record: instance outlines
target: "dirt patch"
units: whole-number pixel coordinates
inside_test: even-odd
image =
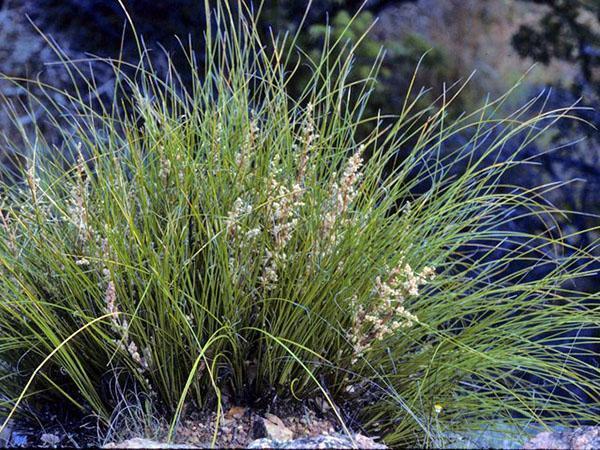
[[[178,444],[187,444],[201,447],[212,442],[217,425],[218,429],[215,443],[217,447],[246,447],[254,440],[262,438],[272,438],[276,440],[288,440],[307,437],[313,437],[332,434],[341,431],[340,425],[333,417],[325,416],[305,407],[292,408],[288,406],[276,408],[270,412],[254,410],[245,407],[233,406],[223,413],[217,422],[217,415],[213,413],[197,413],[182,422],[176,431],[174,442]]]

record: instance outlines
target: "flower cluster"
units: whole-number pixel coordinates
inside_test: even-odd
[[[267,219],[269,232],[273,242],[271,249],[266,250],[263,260],[263,272],[260,278],[261,284],[265,290],[272,290],[275,286],[278,280],[277,267],[280,262],[287,259],[286,247],[290,240],[297,225],[299,214],[299,210],[304,204],[302,200],[304,189],[297,183],[293,185],[291,189],[273,177],[270,181],[270,197],[272,200],[268,205],[267,211],[268,215]]]
[[[305,204],[302,200],[305,190],[303,185],[309,150],[316,137],[312,118],[308,118],[303,128],[302,135],[303,152],[298,163],[296,182],[291,182],[282,174],[280,154],[275,154],[270,163],[270,175],[267,181],[266,191],[268,195],[265,207],[260,214],[261,224],[243,232],[239,220],[253,213],[252,202],[237,198],[225,221],[226,232],[231,245],[229,264],[232,276],[237,283],[248,268],[239,266],[237,259],[238,252],[252,254],[252,259],[261,261],[262,268],[259,278],[261,288],[265,291],[273,290],[278,281],[277,269],[279,264],[287,259],[286,249],[297,226],[301,207]],[[244,172],[250,165],[252,154],[260,130],[255,119],[252,119],[244,141],[235,156],[236,165],[239,172]],[[270,237],[270,242],[262,252],[253,244],[253,240],[264,232]],[[310,106],[308,112],[312,115]]]
[[[89,223],[87,205],[88,202],[89,182],[85,172],[85,167],[86,163],[81,151],[81,143],[78,146],[78,156],[77,163],[75,167],[76,173],[76,180],[72,187],[69,208],[69,216],[71,221],[75,226],[77,230],[79,242],[82,244],[91,240],[93,231]]]
[[[240,227],[239,222],[241,218],[252,213],[252,206],[249,202],[245,202],[242,198],[238,197],[235,201],[232,209],[229,213],[225,222],[226,227],[226,231],[228,235],[233,237],[238,235],[240,231]]]
[[[257,251],[252,244],[253,240],[261,233],[261,228],[257,227],[245,232],[243,230],[241,222],[252,213],[253,207],[250,202],[238,197],[235,201],[233,207],[228,214],[225,223],[225,231],[230,244],[229,251],[229,268],[231,277],[235,284],[240,283],[243,277],[248,271],[248,267],[239,267],[239,257],[238,252],[243,252],[248,249],[253,252]]]
[[[390,271],[385,280],[380,277],[376,277],[373,291],[374,301],[370,309],[366,310],[362,305],[355,306],[356,310],[355,320],[349,337],[354,347],[354,363],[370,348],[373,342],[382,340],[401,328],[408,328],[418,322],[418,318],[404,307],[405,298],[418,296],[420,287],[435,277],[435,269],[431,267],[425,267],[417,274],[408,263],[401,261],[397,267]]]
[[[297,166],[298,168],[296,182],[301,183],[304,179],[309,161],[309,157],[315,143],[319,136],[317,132],[313,116],[314,107],[312,103],[307,104],[305,119],[302,126],[301,133],[301,141],[302,148],[297,161]],[[297,149],[297,144],[294,144],[294,148]]]
[[[269,174],[266,184],[267,199],[262,208],[254,210],[255,200],[241,196],[236,199],[225,220],[225,232],[230,245],[229,264],[231,275],[237,284],[249,268],[240,265],[240,255],[251,256],[253,261],[260,261],[259,284],[262,291],[273,291],[279,280],[279,268],[289,257],[291,241],[298,224],[306,193],[305,178],[311,167],[311,152],[319,136],[313,117],[314,107],[309,103],[306,110],[297,143],[293,147],[294,152],[299,151],[294,155],[295,173],[292,178],[282,169],[281,154],[275,154],[270,162]],[[358,194],[358,187],[362,174],[364,146],[362,144],[348,160],[340,176],[334,172],[323,209],[319,235],[319,254],[323,255],[332,250],[339,241],[343,232],[343,224],[351,223],[347,213]],[[253,119],[247,133],[235,157],[237,169],[241,172],[248,167],[252,156],[251,150],[260,131]],[[260,225],[246,228],[244,224],[251,221],[241,220],[252,215],[259,220]],[[253,240],[261,234],[269,238],[262,250]]]
[[[298,220],[298,209],[303,206],[302,197],[304,190],[299,184],[294,184],[291,189],[274,179],[271,179],[271,197],[273,201],[269,203],[268,209],[270,216],[271,228],[270,232],[274,240],[274,251],[282,251],[291,238],[293,231],[296,227]],[[280,257],[285,259],[285,254],[281,254]]]
[[[235,162],[239,172],[243,172],[247,169],[256,144],[257,135],[260,131],[257,121],[254,117],[250,122],[250,123],[248,132],[244,135],[243,141],[235,155]]]
[[[217,119],[214,131],[213,140],[213,144],[211,150],[212,157],[212,162],[215,166],[219,163],[221,156],[221,150],[223,130],[223,126],[221,120]]]
[[[168,185],[168,180],[171,170],[171,161],[165,156],[163,152],[161,152],[160,161],[160,163],[159,176],[164,187]]]
[[[116,287],[110,269],[105,266],[102,272],[105,279],[106,286],[104,299],[105,303],[105,312],[111,315],[111,324],[114,331],[120,335],[120,338],[114,341],[120,349],[126,352],[130,355],[134,362],[140,366],[138,370],[142,372],[148,369],[151,363],[151,354],[148,348],[144,349],[141,355],[137,345],[129,335],[129,324],[126,317],[122,316],[118,307]],[[109,252],[108,243],[105,238],[102,243],[103,258],[105,262],[109,260]]]
[[[26,171],[26,181],[31,194],[32,202],[33,206],[38,206],[38,198],[39,194],[38,191],[40,179],[36,177],[35,166],[34,164],[30,164]]]
[[[1,225],[4,230],[7,238],[6,243],[7,243],[7,247],[11,254],[16,255],[17,253],[17,242],[15,233],[10,223],[10,219],[8,213],[5,216],[4,211],[0,210],[0,215]]]
[[[326,205],[326,210],[323,215],[323,220],[321,228],[321,237],[327,249],[329,249],[338,242],[341,236],[340,229],[341,222],[346,214],[351,204],[357,196],[357,186],[362,175],[360,171],[363,164],[362,154],[365,147],[361,145],[358,150],[349,160],[345,168],[339,181],[336,178],[336,174],[334,174],[334,180],[330,188],[329,201]]]

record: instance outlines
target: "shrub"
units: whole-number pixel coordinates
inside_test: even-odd
[[[198,73],[195,54],[188,54],[193,85],[184,87],[174,69],[163,79],[155,73],[140,41],[140,63],[99,60],[115,69],[114,103],[96,102],[94,78],[84,78],[90,91],[58,92],[44,85],[45,98],[31,96],[31,105],[46,105],[48,120],[63,138],[62,148],[53,150],[38,128],[21,131],[29,159],[19,182],[4,185],[0,248],[2,298],[0,302],[0,397],[2,410],[9,415],[24,402],[66,401],[108,423],[120,399],[113,392],[143,392],[162,415],[176,424],[186,405],[220,409],[223,391],[241,404],[276,395],[294,401],[322,396],[333,405],[352,405],[367,430],[382,435],[389,444],[442,442],[446,430],[474,429],[495,418],[515,423],[584,421],[594,413],[563,386],[566,381],[598,399],[598,369],[585,360],[591,353],[581,346],[563,352],[560,337],[573,330],[586,330],[598,321],[598,311],[569,283],[589,274],[582,251],[564,256],[561,235],[532,236],[497,227],[511,220],[511,211],[524,211],[548,219],[560,212],[535,201],[535,191],[523,192],[498,185],[502,174],[518,163],[518,150],[539,137],[552,123],[571,114],[570,109],[541,112],[527,119],[531,103],[501,121],[494,117],[505,96],[447,124],[444,108],[418,110],[408,101],[391,126],[384,127],[379,117],[362,117],[376,71],[360,82],[347,82],[353,67],[343,40],[327,40],[320,58],[305,60],[313,74],[299,98],[288,97],[285,84],[295,69],[285,65],[296,36],[275,38],[265,46],[255,34],[252,14],[235,17],[223,3],[213,11],[213,26],[206,31],[205,73]],[[440,145],[466,130],[471,130],[469,141],[450,152],[439,153]],[[520,140],[512,157],[494,165],[486,162],[515,138]],[[367,138],[356,140],[356,127],[370,120],[375,126]],[[413,149],[399,160],[397,149],[412,139]],[[485,258],[509,242],[520,242],[494,258]],[[78,65],[64,60],[77,85]],[[547,269],[542,277],[527,277],[540,266]],[[427,179],[428,188],[417,195],[414,188]],[[582,337],[575,343],[596,344],[597,340]],[[466,168],[456,175],[452,169],[467,162]],[[343,409],[333,408],[343,421]]]

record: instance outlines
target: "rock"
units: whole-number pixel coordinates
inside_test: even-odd
[[[107,444],[102,448],[115,449],[181,449],[200,448],[200,447],[178,444],[171,444],[154,441],[149,439],[139,438],[134,438],[118,443],[111,443]]]
[[[383,444],[375,442],[373,439],[366,436],[359,434],[353,435],[353,437],[359,448],[366,449],[387,449],[387,446]]]
[[[50,446],[55,446],[60,443],[61,439],[60,437],[54,434],[48,433],[43,433],[40,438],[41,442]]]
[[[562,437],[563,432],[542,432],[537,435],[531,440],[526,443],[523,448],[526,449],[548,449],[550,448],[558,450],[566,450],[570,449],[570,445],[568,441]]]
[[[315,399],[315,403],[321,413],[326,413],[330,411],[331,410],[331,406],[324,397],[319,397]]]
[[[540,449],[575,450],[587,450],[600,449],[600,426],[589,426],[587,427],[581,427],[574,430],[565,431],[543,432],[538,434],[524,445],[523,449]]]
[[[264,417],[257,416],[257,418],[254,422],[253,429],[253,438],[265,438],[269,440],[280,441],[288,441],[293,439],[294,433],[288,428],[286,426],[280,418],[273,414],[265,414]]]
[[[225,414],[225,418],[228,419],[239,419],[243,417],[246,414],[247,408],[238,406],[232,406]]]
[[[352,440],[347,435],[335,434],[333,435],[324,435],[285,441],[264,438],[256,440],[249,444],[247,448],[252,449],[274,448],[279,449],[315,449],[338,448],[384,449],[388,449],[385,445],[377,443],[372,439],[358,434],[352,436]]]

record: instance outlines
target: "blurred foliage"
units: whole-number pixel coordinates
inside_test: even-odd
[[[459,74],[443,48],[435,47],[422,36],[416,33],[409,33],[403,40],[380,40],[368,31],[376,19],[370,11],[362,11],[354,17],[344,9],[336,14],[329,25],[319,24],[310,26],[306,35],[299,44],[314,56],[327,37],[329,27],[332,40],[346,39],[350,42],[347,50],[360,42],[355,51],[355,79],[365,79],[372,75],[372,68],[385,48],[385,57],[381,62],[378,78],[379,82],[376,86],[374,96],[369,106],[371,114],[379,110],[385,113],[397,113],[402,110],[405,94],[408,90],[416,68],[424,55],[419,72],[417,85],[430,89],[429,93],[421,97],[420,102],[422,106],[429,105],[440,92],[430,88],[442,86],[445,81],[458,78]],[[459,102],[452,108],[460,111],[465,105]]]
[[[87,52],[96,52],[103,56],[117,56],[122,43],[123,29],[126,23],[122,8],[117,1],[95,0],[36,0],[29,3],[26,9],[34,21],[40,25],[44,31],[55,30],[67,30],[74,38],[69,44]],[[189,34],[197,39],[201,37],[204,26],[204,14],[203,3],[196,0],[125,0],[124,2],[131,16],[135,18],[135,22],[139,32],[147,38],[155,49],[157,41],[172,51],[176,43],[175,35],[185,36]],[[125,52],[128,52],[127,39],[125,43]]]
[[[600,2],[596,0],[521,0],[527,2],[546,5],[547,10],[536,26],[522,25],[513,38],[513,45],[522,57],[529,57],[546,65],[554,60],[565,61],[578,69],[578,75],[569,86],[559,86],[569,88],[576,100],[580,96],[584,105],[597,110],[600,103]],[[576,133],[584,133],[600,145],[600,135],[592,127],[583,127],[572,124]],[[600,120],[597,113],[584,117],[595,126],[600,126]],[[562,136],[568,130],[562,129]]]
[[[526,2],[544,5],[546,9],[536,26],[522,25],[512,39],[513,45],[522,57],[530,57],[546,66],[553,61],[567,62],[577,69],[577,76],[569,83],[561,83],[554,87],[554,93],[548,106],[553,107],[574,104],[586,109],[577,113],[584,121],[567,121],[558,125],[550,144],[559,148],[556,152],[543,154],[537,161],[541,164],[534,172],[537,178],[549,182],[563,182],[575,180],[570,186],[557,192],[552,199],[558,206],[587,213],[587,217],[579,216],[571,218],[569,226],[576,229],[582,229],[599,226],[600,198],[597,193],[600,189],[600,107],[600,2],[596,0],[521,0]],[[584,232],[575,244],[583,245],[592,242],[596,236]],[[574,145],[566,145],[582,138],[586,139]]]
[[[314,1],[307,12],[308,2],[299,0],[283,1],[254,2],[254,9],[261,9],[257,25],[266,43],[274,33],[287,32],[290,43],[302,21],[304,27],[294,44],[297,50],[289,63],[291,71],[303,54],[314,58],[326,41],[347,40],[346,52],[360,41],[354,52],[352,79],[356,81],[371,76],[372,63],[380,61],[379,83],[370,85],[374,92],[365,115],[397,113],[401,111],[415,68],[423,54],[427,53],[415,78],[413,95],[418,95],[421,87],[429,89],[420,99],[419,108],[432,103],[439,107],[441,102],[433,102],[455,81],[464,77],[469,70],[451,48],[434,42],[420,33],[407,31],[391,40],[386,33],[368,32],[374,20],[390,7],[413,2],[415,0],[334,0]],[[522,57],[531,57],[544,64],[558,59],[579,67],[580,77],[564,86],[555,86],[546,106],[556,108],[574,103],[583,95],[582,106],[597,108],[600,103],[600,60],[598,51],[600,2],[580,0],[522,0],[525,4],[546,5],[537,25],[523,25],[515,35],[512,43]],[[596,214],[600,212],[596,193],[600,187],[600,138],[595,129],[581,122],[563,121],[557,125],[554,139],[548,141],[547,146],[530,152],[537,165],[528,166],[529,172],[519,177],[525,186],[535,180],[563,183],[571,179],[582,180],[547,195],[547,200],[560,207]],[[124,13],[115,0],[20,0],[37,25],[45,31],[68,34],[70,48],[116,58],[122,51],[125,59],[136,57],[135,43],[130,39],[123,40]],[[157,71],[165,60],[163,49],[167,51],[175,66],[187,64],[175,35],[198,46],[206,28],[202,0],[123,0],[155,58]],[[469,89],[445,111],[452,117],[479,104],[484,97],[474,89]],[[311,69],[301,65],[288,88],[293,96],[302,91]],[[579,217],[570,219],[569,225],[579,229],[598,225],[597,217]],[[587,121],[600,127],[599,112],[588,110],[579,113]],[[587,135],[587,141],[546,154],[549,147],[559,147]],[[584,234],[577,246],[591,242],[597,237]],[[201,66],[202,48],[196,47]],[[465,46],[475,38],[464,39]],[[385,58],[378,60],[384,48]],[[414,143],[408,142],[403,146],[410,148]]]
[[[296,44],[299,52],[314,56],[322,46],[329,27],[333,41],[343,36],[349,43],[345,51],[360,41],[361,45],[355,50],[354,76],[356,80],[368,77],[383,48],[385,48],[385,57],[378,75],[379,81],[369,112],[380,110],[387,113],[400,111],[412,75],[420,58],[426,53],[415,85],[436,89],[424,96],[422,105],[429,104],[434,97],[439,95],[444,82],[454,81],[460,77],[460,72],[444,49],[434,45],[419,34],[410,33],[402,40],[387,40],[368,32],[377,14],[387,7],[412,2],[415,0],[396,0],[380,1],[330,0],[313,2],[307,12],[307,1],[281,1],[254,2],[253,8],[261,9],[257,24],[266,43],[272,31],[295,33],[304,17],[305,32],[301,33]],[[136,49],[133,40],[122,41],[124,18],[123,11],[116,1],[96,0],[36,0],[27,11],[43,30],[66,30],[73,37],[72,44],[79,50],[116,58],[121,51],[126,57],[135,55]],[[136,0],[125,3],[148,47],[153,49],[158,59],[164,47],[177,66],[185,63],[176,34],[187,44],[187,36],[197,47],[205,27],[203,3],[196,0]],[[301,75],[292,87],[297,93],[306,77]],[[452,107],[457,111],[464,109],[465,105],[458,102]],[[201,48],[197,48],[199,58],[203,53]]]
[[[586,87],[586,83],[596,94],[600,94],[600,2],[592,0],[523,0],[527,2],[545,5],[548,11],[541,17],[538,26],[522,25],[513,38],[513,45],[522,57],[528,56],[539,62],[547,64],[554,59],[566,61],[578,67],[581,75],[573,87],[581,93]]]

